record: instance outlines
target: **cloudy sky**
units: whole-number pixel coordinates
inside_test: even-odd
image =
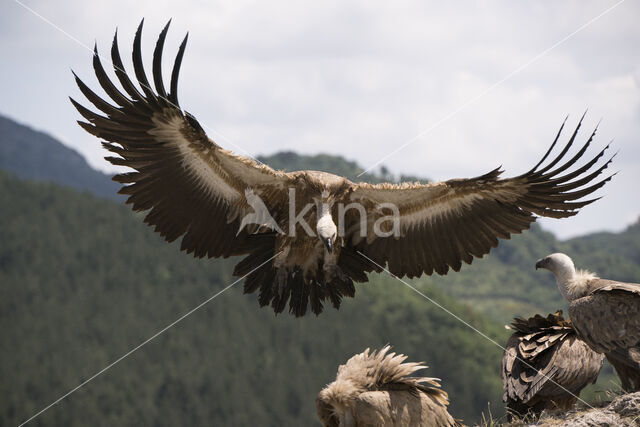
[[[598,193],[605,197],[568,220],[543,220],[543,225],[563,238],[601,230],[620,230],[640,216],[640,143],[640,28],[637,24],[640,8],[638,1],[443,2],[247,1],[66,1],[4,0],[0,6],[0,113],[52,134],[84,155],[95,168],[110,171],[97,142],[74,123],[79,117],[67,99],[68,94],[81,99],[70,72],[70,67],[95,88],[97,84],[91,73],[91,49],[95,40],[107,64],[108,50],[116,26],[125,61],[139,20],[145,16],[143,48],[149,60],[158,33],[169,18],[173,18],[166,48],[166,69],[185,32],[190,34],[180,80],[181,105],[194,114],[221,146],[252,156],[286,150],[312,154],[322,152],[342,155],[366,168],[384,164],[393,172],[426,176],[436,180],[478,175],[502,164],[508,176],[527,171],[546,150],[565,116],[569,115],[567,134],[588,107],[580,141],[602,120],[593,153],[613,139],[613,150],[620,150],[612,169],[621,173]]]

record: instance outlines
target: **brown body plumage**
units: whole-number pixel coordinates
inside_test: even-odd
[[[537,315],[528,319],[516,318],[510,327],[515,331],[508,340],[502,360],[502,374],[504,393],[503,398],[510,416],[514,415],[520,417],[527,415],[537,416],[545,409],[551,410],[560,409],[567,410],[573,407],[581,390],[587,385],[595,382],[605,357],[590,349],[587,344],[580,340],[570,322],[564,320],[561,311],[545,317]]]
[[[410,376],[416,372],[427,367],[418,363],[403,363],[407,356],[393,353],[387,354],[391,347],[387,346],[378,351],[370,352],[368,348],[363,352],[352,357],[345,364],[340,366],[335,381],[325,387],[318,395],[316,403],[319,417],[325,427],[372,426],[461,426],[447,411],[448,399],[447,393],[440,389],[436,378]]]
[[[259,305],[271,305],[277,313],[287,308],[296,316],[304,315],[309,304],[313,313],[320,314],[326,301],[338,308],[343,297],[355,295],[354,282],[367,282],[367,272],[380,271],[385,264],[397,276],[417,277],[423,274],[444,274],[488,253],[498,240],[527,229],[538,215],[559,218],[572,216],[594,200],[578,201],[601,187],[610,178],[594,181],[610,162],[596,165],[604,150],[573,172],[567,171],[585,154],[594,134],[572,158],[565,158],[576,137],[577,129],[559,155],[549,159],[560,133],[540,162],[525,174],[503,180],[499,168],[479,177],[426,184],[364,184],[324,172],[306,171],[284,173],[223,149],[208,137],[196,119],[179,107],[177,95],[178,77],[187,39],[180,46],[167,92],[162,77],[162,54],[168,26],[161,33],[154,52],[152,65],[153,85],[148,81],[142,61],[140,24],[134,41],[133,62],[138,88],[125,71],[115,37],[110,54],[121,90],[108,76],[96,51],[93,60],[95,74],[111,102],[105,101],[76,77],[81,92],[101,113],[96,113],[71,100],[85,120],[79,122],[84,129],[105,141],[102,145],[115,156],[106,158],[113,164],[129,167],[133,172],[118,174],[114,179],[124,185],[120,192],[129,196],[127,201],[135,211],[149,211],[144,220],[169,241],[182,238],[181,249],[200,257],[245,256],[233,273],[246,278],[244,290],[248,293],[259,292]],[[297,218],[302,218],[309,227],[303,227]]]
[[[558,253],[550,255],[538,261],[535,267],[548,269],[554,273],[560,291],[569,302],[569,315],[579,337],[587,343],[593,350],[604,354],[615,369],[621,381],[623,389],[627,391],[640,391],[640,284],[620,282],[598,278],[595,274],[584,271],[576,271],[573,261],[567,255]]]

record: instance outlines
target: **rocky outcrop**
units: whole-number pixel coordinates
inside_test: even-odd
[[[544,416],[536,422],[528,425],[532,427],[549,427],[553,426],[574,427],[613,427],[640,426],[640,392],[620,395],[607,405],[601,408],[584,409],[566,412],[560,415],[554,415]]]

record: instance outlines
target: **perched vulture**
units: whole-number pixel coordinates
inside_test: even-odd
[[[352,357],[345,364],[340,366],[335,381],[325,387],[318,395],[316,402],[318,416],[325,427],[368,426],[461,426],[447,411],[448,394],[440,389],[436,378],[410,376],[427,367],[419,363],[403,363],[407,356],[388,352],[391,346],[385,346],[382,350],[370,352],[368,348],[363,352]]]
[[[529,414],[537,417],[545,409],[552,410],[559,409],[570,410],[576,402],[581,390],[588,385],[595,382],[603,363],[604,356],[590,349],[588,345],[578,338],[574,329],[569,321],[565,321],[562,315],[562,310],[544,317],[537,315],[528,319],[516,318],[509,328],[515,330],[507,343],[502,361],[502,375],[504,392],[503,399],[506,403],[509,416],[523,417]]]
[[[327,300],[337,309],[343,296],[355,296],[354,282],[367,282],[367,272],[380,271],[385,264],[397,276],[417,277],[423,274],[444,274],[488,253],[499,241],[529,228],[538,216],[561,218],[573,216],[579,209],[595,200],[582,200],[611,179],[594,180],[612,160],[597,165],[607,147],[574,170],[570,170],[584,155],[596,131],[571,157],[567,154],[576,139],[577,128],[558,155],[549,157],[561,133],[537,165],[520,176],[503,179],[499,168],[477,177],[426,184],[380,184],[354,183],[342,177],[319,171],[281,172],[225,150],[208,137],[196,118],[180,108],[177,95],[178,77],[187,39],[179,47],[168,88],[162,79],[162,52],[169,24],[161,32],[153,54],[151,84],[143,67],[141,47],[142,22],[133,43],[133,63],[136,85],[125,71],[115,35],[110,54],[120,89],[108,76],[95,49],[93,65],[98,82],[110,100],[102,99],[76,76],[79,89],[100,114],[70,100],[86,121],[78,121],[85,130],[103,140],[103,146],[114,155],[106,160],[133,170],[115,176],[134,211],[149,211],[144,220],[169,242],[181,238],[181,249],[198,257],[246,256],[235,266],[234,275],[245,277],[244,292],[258,292],[260,306],[271,305],[277,314],[286,308],[297,317],[305,314],[308,305],[318,315]]]
[[[621,381],[623,389],[630,392],[640,390],[640,284],[619,282],[599,278],[594,274],[584,270],[576,270],[572,258],[562,253],[555,253],[537,261],[536,268],[544,268],[550,270],[555,276],[559,290],[569,303],[569,313],[571,321],[579,337],[583,340],[594,350],[605,355],[616,371]]]

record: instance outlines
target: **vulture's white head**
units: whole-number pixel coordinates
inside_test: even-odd
[[[323,211],[317,222],[316,228],[318,236],[324,243],[329,253],[331,253],[335,244],[337,236],[337,227],[333,220],[330,210]]]
[[[571,258],[563,253],[554,253],[537,261],[535,265],[536,269],[542,268],[550,270],[556,278],[557,284],[560,291],[565,298],[570,301],[583,296],[588,292],[588,281],[597,277],[587,271],[580,270],[576,271],[574,264]]]
[[[573,262],[570,257],[563,253],[553,253],[541,259],[536,262],[536,269],[542,268],[547,269],[554,273],[555,277],[563,276],[567,275],[571,277],[575,274],[575,267]]]

